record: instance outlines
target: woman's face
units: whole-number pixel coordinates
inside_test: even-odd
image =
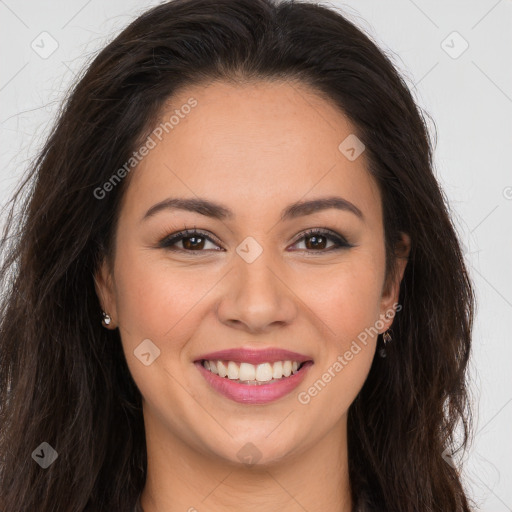
[[[344,433],[347,411],[365,381],[375,353],[377,331],[384,332],[393,321],[384,317],[396,301],[405,260],[401,261],[398,279],[385,287],[385,254],[380,192],[366,169],[365,155],[354,136],[354,129],[339,110],[303,86],[282,82],[236,85],[221,83],[191,87],[174,97],[160,119],[164,122],[176,113],[171,125],[154,132],[148,153],[130,174],[118,224],[113,272],[105,264],[97,276],[98,293],[120,334],[129,369],[143,397],[147,435],[161,436],[161,443],[179,444],[207,457],[236,462],[251,459],[264,463],[299,454],[334,430]],[[201,232],[166,244],[163,239],[186,229]],[[202,359],[224,360],[211,371],[201,366]],[[332,202],[304,207],[307,202],[328,199]],[[182,204],[161,206],[172,199],[188,200]],[[263,383],[238,383],[239,378]],[[224,350],[239,351],[228,354],[212,354]],[[224,365],[230,376],[221,378],[222,371]],[[296,363],[306,362],[295,374]]]

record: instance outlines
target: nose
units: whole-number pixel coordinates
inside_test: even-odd
[[[269,332],[273,329],[286,326],[291,323],[297,314],[297,297],[292,290],[293,286],[286,277],[286,271],[272,260],[268,251],[264,251],[255,261],[249,263],[239,256],[235,256],[234,267],[226,276],[225,289],[216,310],[219,321],[227,325],[253,334]]]

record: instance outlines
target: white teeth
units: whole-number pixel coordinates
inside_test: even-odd
[[[239,370],[238,365],[234,362],[229,360],[227,370],[227,375],[229,379],[234,380],[238,380],[239,378]]]
[[[239,375],[239,379],[245,381],[252,380],[256,380],[256,370],[254,366],[254,365],[247,363],[243,362],[240,364]]]
[[[217,365],[218,373],[220,377],[226,377],[227,375],[227,371],[226,367],[223,363],[222,361],[217,361]]]
[[[270,381],[272,379],[273,375],[273,369],[270,363],[262,363],[264,364],[259,364],[256,371],[256,380],[260,382]]]
[[[277,362],[275,362],[273,366],[273,378],[281,378],[283,374],[282,368],[283,370],[282,362],[280,361]]]
[[[296,373],[299,369],[300,363],[296,361],[277,361],[273,363],[268,362],[255,365],[245,362],[239,363],[232,361],[208,361],[204,360],[202,365],[212,373],[217,374],[221,377],[226,377],[232,380],[238,380],[244,382],[267,382],[289,376]]]

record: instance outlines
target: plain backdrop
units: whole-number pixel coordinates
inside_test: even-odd
[[[419,105],[431,115],[437,127],[436,171],[451,206],[455,223],[465,247],[466,258],[476,288],[478,304],[471,371],[475,413],[475,438],[471,451],[463,459],[465,482],[476,502],[487,512],[512,511],[512,341],[512,169],[512,0],[435,1],[415,0],[353,0],[348,2],[322,2],[339,9],[375,40],[390,57],[407,81]],[[109,41],[140,13],[159,2],[127,0],[83,0],[51,1],[0,0],[0,103],[1,154],[0,177],[0,206],[4,205],[23,172],[37,153],[49,131],[60,103],[81,69]]]

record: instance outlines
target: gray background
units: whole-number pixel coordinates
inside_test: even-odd
[[[454,220],[466,248],[466,256],[477,293],[478,303],[471,374],[473,382],[472,391],[476,410],[475,441],[464,463],[465,482],[478,504],[487,512],[512,511],[512,381],[511,377],[512,347],[510,336],[512,325],[512,174],[511,170],[512,98],[512,0],[455,1],[395,0],[384,2],[373,0],[348,1],[330,2],[370,35],[387,53],[406,78],[419,104],[432,115],[437,126],[436,169],[453,211]],[[4,205],[22,173],[40,148],[68,87],[75,80],[80,69],[93,58],[94,54],[140,13],[157,2],[126,0],[94,0],[42,1],[0,0],[1,73],[0,78],[1,126],[0,205]]]

